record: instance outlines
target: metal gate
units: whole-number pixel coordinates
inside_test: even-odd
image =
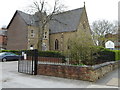
[[[35,49],[35,50],[22,51],[20,52],[23,58],[19,59],[18,64],[18,72],[27,74],[36,75],[37,75],[37,71],[38,57],[38,50]]]

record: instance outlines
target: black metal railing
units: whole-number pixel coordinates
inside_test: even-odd
[[[21,55],[25,58],[21,59],[19,59],[18,64],[18,72],[23,73],[34,75],[38,74],[37,73],[37,69],[38,57],[38,50],[34,49],[36,50],[21,51],[20,50]]]

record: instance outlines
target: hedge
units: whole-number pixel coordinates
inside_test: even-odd
[[[0,52],[10,52],[14,53],[18,55],[20,55],[20,51],[18,50],[1,50]]]
[[[97,47],[99,50],[98,54],[97,61],[99,60],[107,62],[105,61],[111,61],[120,60],[120,50],[113,50],[107,49],[103,47]]]
[[[64,56],[62,55],[63,54],[57,51],[38,51],[38,56],[45,57],[59,57],[64,58]],[[11,52],[19,55],[23,53],[21,52],[25,52],[29,54],[27,55],[32,55],[34,53],[30,51],[32,50],[1,50],[0,52]]]
[[[63,54],[57,51],[39,51],[38,54],[39,56],[48,57],[63,57],[64,59],[64,55],[61,55]]]
[[[99,54],[98,55],[97,60],[100,60],[104,62],[109,61],[115,61],[115,52],[111,51],[101,51],[97,53]]]
[[[120,50],[112,50],[114,51],[110,50],[115,53],[115,60],[120,60]]]

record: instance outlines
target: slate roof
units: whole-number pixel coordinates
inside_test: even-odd
[[[80,8],[72,10],[57,14],[53,16],[53,20],[50,21],[49,24],[50,33],[54,33],[65,32],[75,31],[76,30],[79,23],[82,12],[84,8],[85,7],[81,8]],[[19,14],[23,19],[27,25],[36,26],[38,26],[39,25],[37,21],[38,21],[37,15],[33,15],[27,14],[21,11],[17,10],[15,14],[17,13],[19,13]],[[15,15],[12,17],[14,18]],[[9,28],[10,23],[8,26]],[[12,23],[12,20],[11,21]]]
[[[27,14],[21,11],[17,10],[17,11],[24,20],[25,21],[27,25],[37,26],[38,24],[37,25],[35,18],[36,20],[36,16],[34,15]]]
[[[53,19],[56,19],[51,21],[50,20],[50,25],[49,26],[51,31],[49,32],[52,33],[67,32],[73,31],[77,30],[77,28],[80,22],[80,18],[83,10],[83,8],[80,8],[73,10],[61,13],[61,14],[54,15]]]

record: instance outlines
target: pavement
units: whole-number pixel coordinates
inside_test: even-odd
[[[2,76],[2,77],[0,76],[0,87],[3,88],[118,88],[118,69],[115,70],[107,74],[102,78],[95,82],[91,82],[87,81],[77,80],[62,78],[49,76],[35,75],[31,75],[20,73],[19,74],[17,70],[18,68],[18,63],[17,61],[13,61],[11,62],[0,62],[0,73]]]
[[[106,84],[109,85],[114,86],[118,86],[118,82],[120,79],[118,78],[113,78]],[[119,79],[119,80],[118,81],[118,79]]]

